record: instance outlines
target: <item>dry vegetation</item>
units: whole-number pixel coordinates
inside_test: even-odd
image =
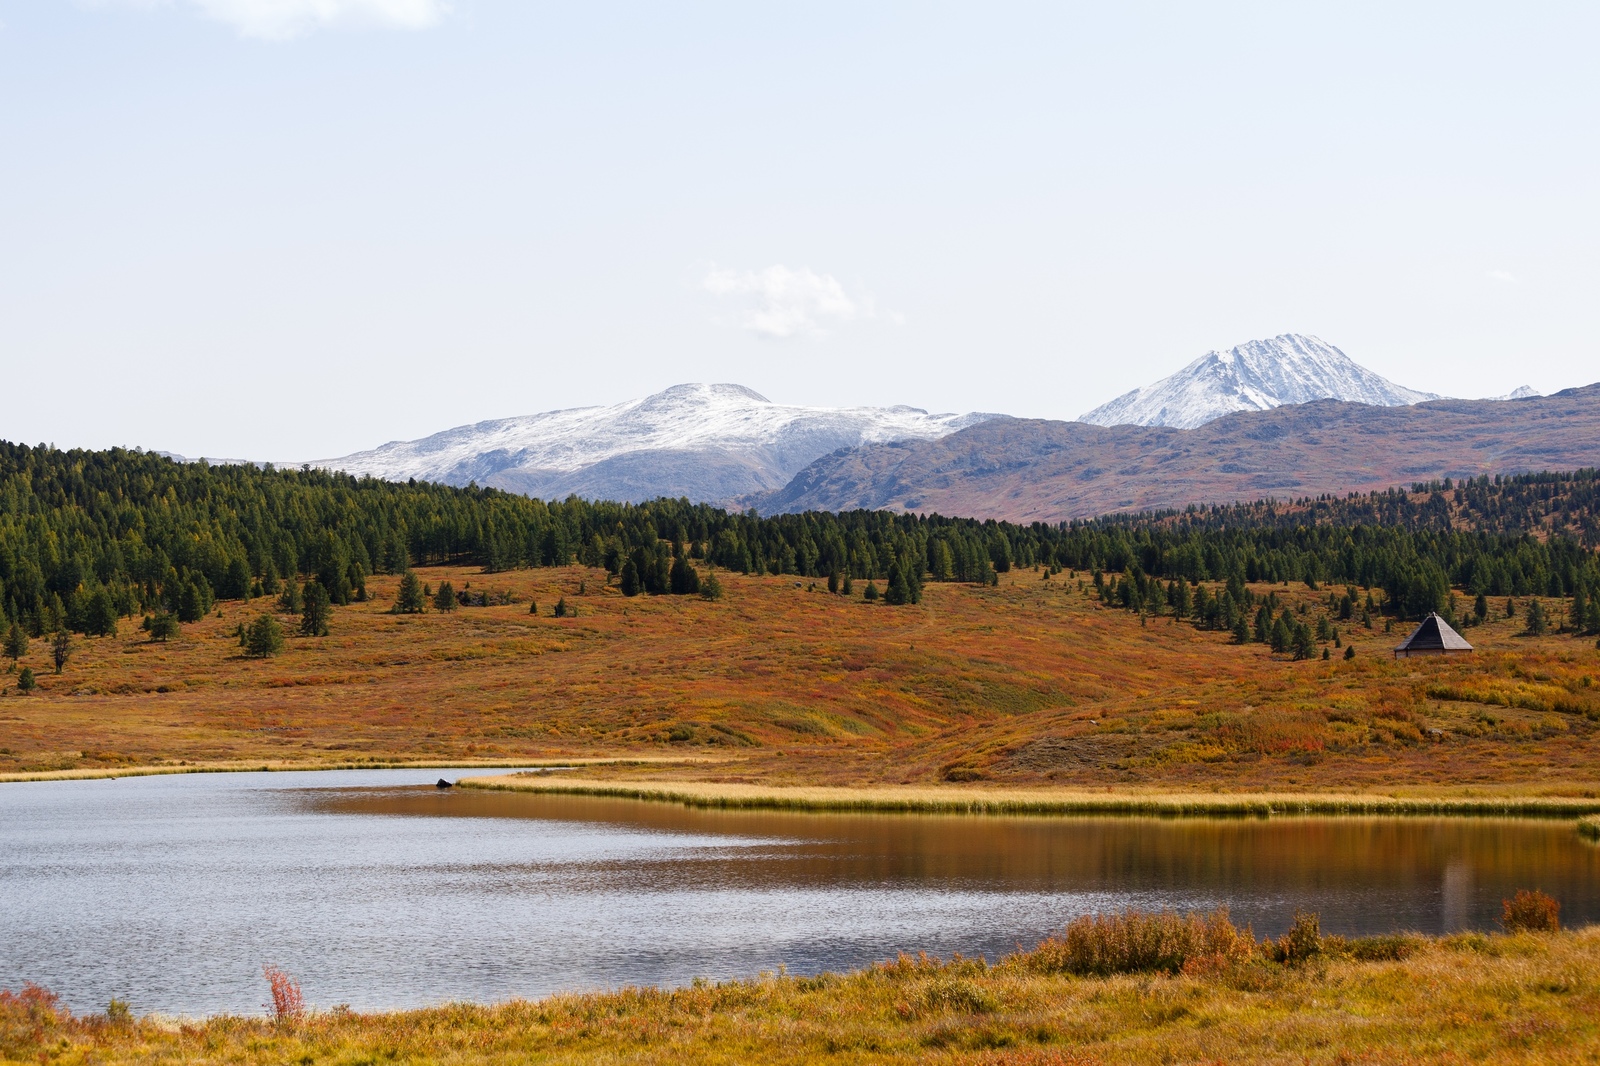
[[[510,595],[514,603],[405,616],[389,614],[396,578],[371,578],[374,600],[336,609],[329,638],[292,638],[279,658],[245,659],[232,633],[270,605],[231,602],[169,643],[152,643],[125,623],[120,637],[80,639],[63,675],[50,673],[47,642],[35,641],[22,661],[39,675],[40,689],[24,696],[9,677],[0,704],[0,774],[233,765],[366,765],[396,762],[511,764],[574,758],[696,756],[675,768],[615,766],[602,775],[732,783],[1303,792],[1307,791],[1596,796],[1600,657],[1591,638],[1525,637],[1496,601],[1489,623],[1466,632],[1480,651],[1471,657],[1393,661],[1387,652],[1409,628],[1340,626],[1356,657],[1293,663],[1259,645],[1234,646],[1225,635],[1102,607],[1068,575],[1014,570],[998,588],[928,584],[922,605],[893,608],[829,594],[811,581],[721,573],[727,598],[622,596],[597,570],[528,570],[488,575],[467,568],[428,568],[424,579]],[[1279,599],[1317,615],[1326,592],[1278,585]],[[577,618],[551,617],[558,596],[579,609]]]
[[[997,962],[904,957],[854,973],[800,978],[779,975],[671,990],[636,989],[490,1006],[455,1005],[390,1014],[304,1013],[286,976],[270,974],[277,1020],[218,1017],[199,1022],[134,1017],[119,1003],[104,1015],[72,1019],[39,990],[0,995],[0,1061],[59,1063],[656,1063],[932,1063],[1039,1066],[1181,1063],[1553,1063],[1593,1061],[1600,1047],[1600,933],[1375,937],[1352,941],[1320,937],[1312,917],[1275,942],[1259,944],[1221,916],[1125,915],[1080,920],[1057,938]]]

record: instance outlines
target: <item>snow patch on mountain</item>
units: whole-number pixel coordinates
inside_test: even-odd
[[[1402,406],[1440,398],[1434,394],[1403,388],[1360,366],[1335,347],[1308,335],[1286,334],[1267,340],[1251,341],[1228,350],[1209,352],[1170,377],[1130,392],[1080,416],[1080,421],[1103,426],[1138,425],[1194,428],[1236,411],[1259,410],[1329,398],[1381,406]]]
[[[738,384],[682,384],[645,398],[607,406],[568,409],[461,426],[416,441],[394,442],[343,457],[312,462],[312,466],[391,480],[422,479],[460,485],[474,482],[549,499],[575,493],[583,497],[635,501],[666,495],[726,505],[750,494],[778,489],[812,461],[834,451],[870,443],[937,438],[998,416],[984,413],[936,414],[908,406],[832,408],[780,405]]]

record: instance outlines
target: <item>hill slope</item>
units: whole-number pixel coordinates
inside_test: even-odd
[[[1334,399],[1380,406],[1400,406],[1441,398],[1436,395],[1404,388],[1355,363],[1339,349],[1310,336],[1287,334],[1267,340],[1250,341],[1226,351],[1211,351],[1169,377],[1130,392],[1081,416],[1080,421],[1102,426],[1131,425],[1194,428],[1235,411],[1261,410],[1324,399]]]
[[[645,398],[608,406],[569,409],[457,427],[416,441],[392,442],[375,449],[311,463],[315,467],[398,481],[414,478],[461,486],[470,482],[547,499],[576,494],[586,498],[628,501],[683,496],[698,502],[724,503],[750,493],[775,490],[811,461],[836,449],[892,440],[936,438],[996,416],[976,413],[932,415],[914,407],[817,408],[776,404],[748,388],[733,384],[684,384]]]
[[[1579,468],[1600,464],[1600,388],[1599,384],[1542,397],[1505,401],[1440,400],[1409,407],[1381,407],[1329,400],[1230,415],[1193,429],[1011,419],[978,425],[937,441],[888,443],[827,456],[808,466],[782,491],[748,501],[765,513],[817,510],[889,509],[1025,521],[1058,521],[1124,511],[1180,508],[1190,504],[1361,492],[1436,478]]]

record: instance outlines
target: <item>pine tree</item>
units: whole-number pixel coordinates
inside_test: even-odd
[[[447,580],[442,581],[433,599],[433,604],[436,609],[443,612],[450,612],[456,610],[458,606],[458,598],[451,582]]]
[[[19,623],[13,622],[7,631],[4,643],[4,653],[13,660],[13,670],[18,660],[27,652],[29,643],[28,636]]]
[[[331,600],[327,591],[318,581],[308,580],[302,591],[303,607],[300,628],[301,635],[311,637],[323,637],[328,635],[331,615]]]
[[[183,585],[181,596],[178,605],[177,614],[180,622],[189,623],[197,622],[204,617],[209,607],[197,581],[192,579]]]
[[[414,571],[407,569],[402,575],[393,611],[397,613],[423,613],[426,603],[421,583]]]
[[[628,597],[636,596],[643,590],[638,568],[633,559],[629,558],[623,564],[621,572],[620,586],[623,594]]]
[[[257,658],[265,658],[280,654],[284,649],[284,633],[282,628],[271,614],[262,614],[246,630],[244,636],[244,649],[247,656]]]
[[[1541,601],[1537,599],[1531,599],[1526,611],[1526,623],[1525,634],[1532,636],[1541,636],[1546,633],[1548,626],[1546,613]]]
[[[827,580],[827,587],[830,594],[837,594],[839,590],[840,579],[838,570],[830,570]]]
[[[863,595],[864,600],[869,601],[875,601],[879,599],[879,592],[873,580],[869,578],[869,581]]]
[[[1353,645],[1348,645],[1345,649],[1343,657],[1346,661],[1355,659],[1355,649]]]
[[[554,617],[560,618],[567,617],[569,610],[564,597],[560,597],[554,609]]]
[[[152,642],[164,642],[180,634],[180,627],[177,617],[170,612],[159,611],[149,621],[146,627]]]
[[[1474,605],[1474,615],[1478,622],[1482,623],[1486,621],[1489,611],[1488,601],[1486,595],[1480,592],[1475,598]]]
[[[1251,634],[1243,616],[1239,615],[1235,620],[1232,629],[1233,643],[1242,645],[1250,642]]]
[[[52,657],[56,674],[61,674],[70,657],[73,650],[73,645],[69,633],[64,627],[56,631],[52,641]]]
[[[115,636],[117,632],[117,613],[115,605],[109,592],[103,587],[98,587],[88,598],[84,605],[81,622],[83,631],[86,635],[99,636]]]
[[[1258,643],[1268,643],[1272,636],[1272,612],[1269,606],[1263,604],[1258,610],[1255,618],[1253,632],[1254,640]]]
[[[1271,649],[1274,653],[1283,653],[1291,647],[1293,637],[1290,631],[1284,615],[1279,615],[1270,627],[1269,641]]]
[[[853,595],[853,579],[850,573],[846,572],[844,576],[841,588],[841,594],[848,597]]]
[[[37,687],[37,682],[33,670],[28,667],[23,667],[19,675],[17,685],[18,690],[25,693],[30,692]]]
[[[708,573],[701,583],[699,593],[701,597],[709,601],[720,600],[724,594],[724,589],[714,570]]]
[[[685,556],[679,554],[673,561],[670,572],[670,592],[675,595],[687,595],[699,593],[700,588],[700,579],[698,573]]]
[[[1316,644],[1313,633],[1310,627],[1301,623],[1296,623],[1293,635],[1293,658],[1298,661],[1312,658],[1316,653]]]
[[[884,596],[884,602],[889,605],[896,606],[909,603],[911,598],[909,589],[902,569],[898,563],[891,562],[888,572],[887,587]]]
[[[303,610],[304,604],[303,597],[299,586],[291,577],[286,583],[282,594],[277,604],[279,612],[288,613],[299,613]]]

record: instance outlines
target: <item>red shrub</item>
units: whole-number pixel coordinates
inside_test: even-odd
[[[1560,903],[1553,898],[1539,890],[1519,889],[1512,899],[1502,901],[1501,925],[1508,933],[1525,932],[1558,932],[1560,927],[1559,918]]]
[[[304,1002],[300,986],[284,971],[274,966],[264,965],[262,969],[264,977],[268,980],[271,989],[272,1001],[268,1006],[277,1021],[297,1021],[305,1015]]]

